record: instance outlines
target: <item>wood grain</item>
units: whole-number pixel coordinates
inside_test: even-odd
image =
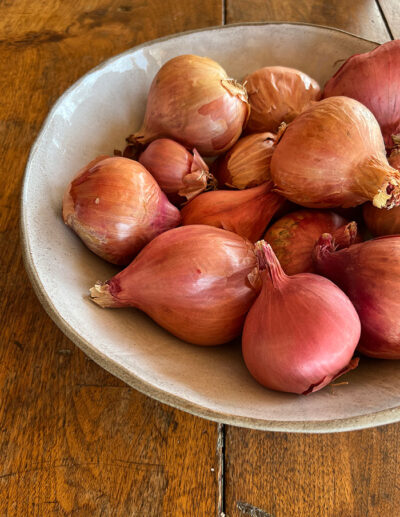
[[[400,506],[400,487],[398,481],[400,473],[400,454],[397,449],[400,441],[400,428],[398,424],[363,431],[325,435],[313,435],[277,433],[264,433],[228,427],[226,433],[226,513],[231,517],[241,517],[247,513],[239,508],[244,502],[263,510],[257,517],[265,517],[269,514],[274,517],[294,516],[299,517],[395,517]]]
[[[143,41],[180,31],[221,23],[222,9],[220,1],[205,0],[199,10],[195,1],[122,1],[96,0],[67,2],[17,1],[0,2],[0,135],[2,152],[0,156],[0,322],[0,516],[89,515],[187,516],[196,508],[199,515],[216,515],[218,498],[217,425],[164,406],[136,392],[101,369],[65,338],[45,314],[32,291],[22,265],[18,239],[19,198],[22,175],[29,150],[49,108],[61,93],[82,74],[103,60]]]
[[[394,39],[400,38],[400,13],[399,4],[398,0],[378,0],[383,13],[391,32]]]
[[[245,0],[226,0],[226,23],[232,23],[254,21],[281,21],[304,22],[336,27],[378,42],[388,41],[390,37],[375,0],[333,0],[329,1],[323,0],[253,0],[249,2]],[[396,0],[392,0],[393,4]]]

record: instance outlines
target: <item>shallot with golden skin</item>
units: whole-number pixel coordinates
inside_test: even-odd
[[[386,158],[385,148],[379,125],[371,112],[358,101],[345,97],[330,97],[314,104],[288,125],[274,151],[271,162],[271,176],[279,193],[295,203],[310,208],[353,207],[370,200],[377,208],[391,208],[400,204],[400,173],[389,165]]]
[[[149,91],[144,121],[140,130],[129,137],[128,142],[146,144],[158,138],[170,138],[191,149],[195,147],[201,156],[214,156],[227,151],[238,139],[247,121],[250,109],[246,90],[240,83],[228,77],[224,69],[212,59],[193,55],[180,55],[170,60],[162,66],[154,78]]]

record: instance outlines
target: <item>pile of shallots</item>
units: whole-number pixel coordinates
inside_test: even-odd
[[[92,252],[112,263],[125,267],[114,277],[89,289],[93,301],[102,307],[136,307],[174,335],[187,342],[205,346],[227,343],[241,335],[244,361],[253,378],[270,389],[303,394],[317,391],[358,364],[357,351],[373,358],[400,359],[400,234],[400,208],[400,46],[400,40],[383,44],[371,52],[351,57],[326,84],[322,93],[316,81],[301,71],[280,66],[268,66],[251,73],[240,83],[228,77],[224,69],[212,59],[190,55],[177,56],[161,66],[150,87],[142,128],[127,138],[127,149],[112,156],[99,156],[79,171],[68,187],[63,200],[63,218]]]

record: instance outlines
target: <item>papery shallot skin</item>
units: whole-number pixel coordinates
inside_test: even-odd
[[[306,74],[296,69],[280,66],[268,66],[255,71],[244,79],[244,84],[248,93],[251,108],[250,117],[245,130],[251,132],[261,132],[265,131],[276,132],[282,122],[289,123],[313,102],[319,100],[321,94],[319,84]]]
[[[261,385],[274,390],[302,394],[306,394],[319,390],[344,373],[357,366],[359,359],[352,359],[360,334],[360,321],[354,308],[347,296],[332,282],[318,275],[307,273],[289,276],[284,273],[270,247],[264,245],[267,270],[262,272],[262,288],[260,294],[247,315],[242,335],[242,350],[245,363],[251,374]]]
[[[148,314],[153,320],[179,338],[188,342],[200,345],[215,345],[227,342],[239,335],[242,329],[245,316],[254,300],[259,289],[257,264],[253,244],[234,233],[204,225],[192,225],[174,229],[164,233],[149,243],[128,267],[104,284],[96,284],[91,290],[92,300],[102,307],[136,307]]]
[[[390,208],[400,203],[400,173],[388,164],[383,140],[378,123],[372,113],[358,101],[345,97],[330,97],[314,104],[288,125],[272,156],[271,165],[271,175],[279,193],[298,204],[310,208],[352,207],[371,200],[376,207]]]
[[[363,217],[368,230],[375,236],[379,236],[400,234],[400,207],[395,207],[390,210],[384,210],[376,208],[370,203],[363,204]],[[392,151],[388,159],[389,164],[395,169],[400,170],[400,151],[399,147],[395,147]]]
[[[100,156],[82,168],[66,190],[63,201],[63,218],[65,223],[72,228],[90,250],[105,260],[118,265],[127,265],[141,249],[157,235],[178,225],[181,220],[180,211],[170,203],[152,176],[141,164],[127,158]]]
[[[254,242],[260,238],[275,213],[286,203],[285,199],[272,191],[273,182],[267,182],[262,185],[241,191],[223,190],[203,193],[184,206],[181,212],[183,225],[202,224],[213,226],[234,232],[247,239]]]
[[[288,275],[294,275],[300,273],[311,272],[315,272],[313,260],[313,252],[315,245],[322,233],[332,233],[347,223],[346,219],[335,213],[330,211],[306,210],[299,210],[286,215],[274,223],[267,231],[264,238],[271,246],[284,271]]]
[[[400,133],[400,40],[386,42],[368,53],[352,55],[326,84],[323,93],[324,98],[334,96],[346,96],[356,99],[370,109],[376,118],[381,128],[386,147],[390,149],[393,145],[392,136]]]
[[[227,154],[219,158],[215,164],[215,174],[221,188],[228,187],[240,190],[257,186],[271,179],[270,172],[270,166],[272,155],[275,149],[276,135],[269,132],[248,135],[239,139],[233,147],[229,150]]]
[[[192,199],[208,188],[209,183],[211,187],[217,182],[209,172],[209,168],[195,148],[193,154],[180,144],[170,139],[162,138],[151,142],[139,158],[139,162],[150,172],[170,201],[175,204],[179,204]]]
[[[181,143],[188,148],[195,148],[203,156],[213,156],[223,153],[231,147],[239,137],[248,118],[250,109],[245,88],[234,80],[228,77],[224,69],[212,59],[193,55],[181,55],[170,60],[162,66],[152,82],[148,96],[144,121],[141,129],[129,137],[128,141],[145,144],[157,138],[168,137]]]
[[[360,317],[362,328],[359,351],[371,357],[386,359],[400,359],[400,236],[389,236],[376,238],[335,252],[331,242],[331,236],[323,235],[315,251],[316,265],[318,272],[335,282],[349,297],[353,303]]]

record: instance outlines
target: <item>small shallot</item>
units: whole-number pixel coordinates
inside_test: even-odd
[[[276,136],[268,132],[263,132],[246,136],[238,140],[225,156],[218,159],[215,165],[216,169],[215,173],[220,185],[238,189],[245,189],[251,187],[257,186],[270,179],[270,164],[275,145]]]
[[[319,100],[320,96],[320,88],[317,82],[306,74],[296,69],[279,66],[268,66],[260,69],[247,76],[243,82],[248,93],[251,111],[246,130],[250,132],[260,132],[265,131],[276,132],[282,122],[290,122],[300,113],[309,106],[311,102]]]
[[[371,110],[380,125],[387,149],[393,147],[392,135],[400,134],[400,40],[385,42],[370,52],[354,55],[348,59],[327,83],[324,89],[323,96],[328,97],[342,95],[353,98],[359,101]]]
[[[400,173],[388,164],[383,140],[378,123],[370,111],[358,101],[345,97],[330,97],[314,104],[288,125],[272,156],[271,165],[271,178],[277,186],[277,191],[295,203],[312,208],[347,207],[356,206],[370,200],[378,208],[390,208],[400,203]]]
[[[347,220],[333,212],[328,211],[306,210],[299,210],[286,215],[274,223],[265,234],[264,238],[271,246],[280,263],[282,268],[287,275],[292,275],[305,272],[314,272],[313,258],[312,258],[314,247],[319,238],[322,233],[333,233],[337,231],[342,227],[347,228],[347,231],[356,231],[355,223],[348,227],[346,225]]]
[[[214,186],[216,182],[215,178],[210,174],[208,167],[195,148],[193,154],[180,144],[172,140],[162,138],[151,142],[139,158],[139,161],[152,175],[156,180],[163,191],[173,204],[180,204],[186,200],[190,200],[205,190]]]
[[[157,235],[178,225],[181,219],[179,210],[171,204],[149,172],[139,163],[127,158],[101,156],[82,168],[66,190],[63,201],[63,218],[65,223],[72,228],[90,250],[109,262],[119,265],[127,265],[141,249]]]
[[[272,182],[266,182],[259,186],[242,191],[222,190],[204,193],[198,196],[184,207],[181,212],[183,224],[205,224],[234,232],[253,242],[260,239],[272,217],[287,201],[272,191]]]
[[[363,204],[363,216],[366,226],[373,235],[378,236],[400,234],[400,207],[395,207],[390,210],[382,210],[375,207],[370,203]],[[388,160],[389,164],[395,169],[400,170],[400,151],[399,147],[395,147],[392,151]]]
[[[195,148],[203,156],[211,156],[221,154],[230,148],[239,137],[248,118],[250,109],[246,90],[241,84],[229,77],[221,66],[210,58],[193,55],[180,55],[170,60],[162,66],[152,82],[148,96],[144,121],[140,130],[127,139],[133,143],[146,144],[157,138],[168,137],[181,143],[188,148]]]
[[[362,327],[361,338],[358,348],[362,353],[372,357],[386,359],[400,359],[400,236],[390,236],[380,237],[361,243],[352,245],[337,252],[331,235],[323,233],[315,250],[316,269],[322,274],[333,281],[346,292],[353,303],[359,315]]]
[[[200,345],[215,345],[227,342],[239,335],[242,329],[245,317],[255,298],[260,287],[254,245],[234,233],[204,225],[192,225],[174,229],[162,234],[149,243],[129,266],[105,283],[98,283],[90,290],[93,301],[102,307],[135,307],[141,309],[160,325],[176,336],[188,342]]]
[[[245,363],[251,374],[259,383],[268,388],[275,390],[300,394],[305,394],[319,390],[341,375],[357,366],[359,360],[352,357],[360,336],[360,321],[354,307],[347,296],[332,282],[318,275],[307,273],[289,276],[284,273],[271,247],[261,240],[256,246],[261,273],[262,287],[260,294],[247,315],[244,327],[242,341],[242,350]]]

